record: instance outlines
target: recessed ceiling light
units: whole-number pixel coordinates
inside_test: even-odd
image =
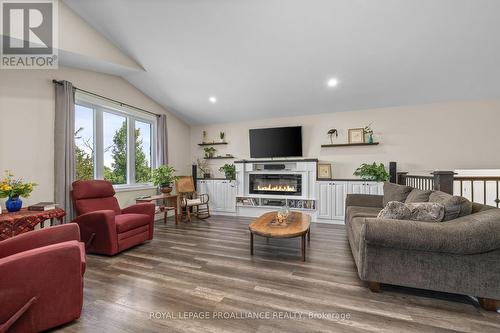
[[[327,82],[327,86],[329,87],[333,87],[337,86],[339,82],[338,83],[338,79],[334,78],[330,78]]]
[[[209,97],[210,104],[211,103],[216,103],[217,102],[217,98],[214,96],[213,96]]]

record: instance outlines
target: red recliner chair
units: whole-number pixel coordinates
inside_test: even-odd
[[[85,269],[85,253],[84,244],[80,242],[80,234],[78,226],[74,224],[66,224],[29,232],[0,242],[0,333],[9,332],[40,332],[63,324],[79,318],[82,309],[83,299],[83,276]]]
[[[93,253],[109,255],[113,255],[131,247],[142,243],[153,238],[155,208],[155,204],[151,203],[137,204],[121,210],[115,196],[115,192],[111,182],[103,180],[91,180],[89,181],[77,181],[73,183],[72,197],[77,216],[72,222],[79,224],[82,239],[86,244],[87,253]]]

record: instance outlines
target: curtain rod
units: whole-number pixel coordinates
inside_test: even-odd
[[[118,104],[121,106],[125,106],[147,113],[153,115],[157,117],[160,117],[160,115],[144,109],[125,103],[106,97],[86,90],[80,88],[74,87],[72,87],[76,90],[107,100]],[[54,79],[51,81],[55,84],[63,85],[62,81],[59,81]]]

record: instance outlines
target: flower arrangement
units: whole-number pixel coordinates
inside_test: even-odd
[[[33,190],[33,188],[38,184],[29,182],[25,182],[21,179],[15,179],[13,174],[9,171],[5,171],[5,176],[0,182],[0,198],[6,198],[6,197],[10,198],[23,197],[28,198]]]

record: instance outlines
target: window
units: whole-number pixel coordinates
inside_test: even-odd
[[[140,184],[149,184],[151,180],[151,175],[155,159],[155,143],[157,121],[156,117],[144,114],[130,109],[109,104],[108,102],[95,99],[82,94],[77,94],[75,109],[75,142],[76,180],[101,179],[109,180],[117,187]]]

